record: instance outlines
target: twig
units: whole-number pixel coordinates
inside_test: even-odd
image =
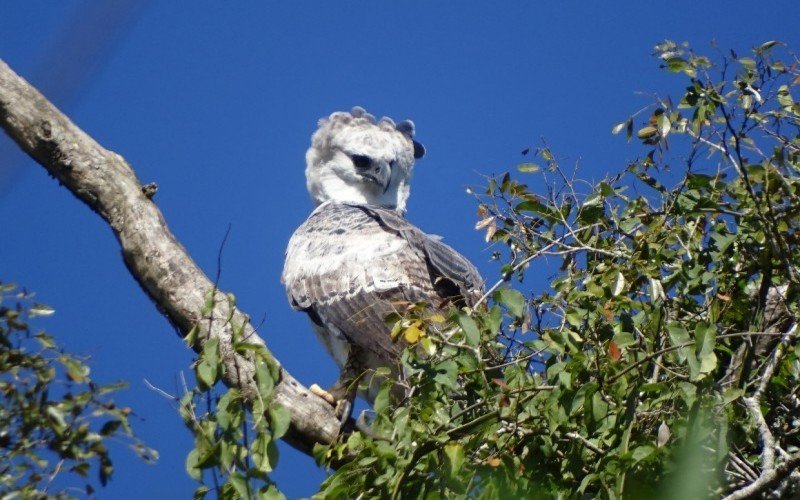
[[[750,463],[745,460],[741,459],[736,453],[729,452],[728,456],[730,460],[729,459],[729,464],[739,472],[746,480],[750,481],[754,481],[758,479],[758,474],[752,467]]]
[[[782,334],[781,342],[774,348],[772,355],[760,378],[759,384],[752,396],[743,398],[744,402],[751,414],[757,425],[762,445],[761,458],[762,477],[767,473],[775,469],[775,455],[776,441],[766,420],[761,409],[761,397],[766,390],[776,368],[783,356],[786,347],[794,336],[797,329],[797,322],[786,333]]]
[[[606,452],[601,448],[597,446],[583,436],[576,432],[569,432],[564,435],[571,439],[580,441],[585,447],[593,452],[598,455],[604,456]]]
[[[723,500],[737,500],[756,497],[777,483],[783,480],[800,467],[800,453],[797,453],[778,466],[773,469],[763,472],[757,480],[744,487],[739,489],[724,497]]]
[[[47,491],[58,474],[60,473],[64,463],[64,459],[60,459],[49,476],[46,484],[42,490],[43,493],[47,493]]]
[[[612,383],[630,371],[662,355],[669,352],[694,345],[695,341],[691,340],[688,342],[668,347],[661,349],[650,354],[638,361],[628,366],[620,372],[619,372],[609,379],[608,384]],[[783,334],[772,332],[734,332],[732,333],[718,335],[717,338],[721,338],[747,336],[759,336],[757,335],[774,336],[781,335]]]
[[[163,390],[157,387],[152,384],[145,378],[143,380],[145,385],[150,389],[156,392],[162,396],[168,399],[175,401],[180,401],[180,398],[174,395],[170,394]]]

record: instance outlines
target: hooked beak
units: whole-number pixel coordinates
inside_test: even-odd
[[[377,186],[385,193],[388,189],[391,177],[391,167],[389,163],[381,160],[372,159],[365,156],[357,155],[352,155],[352,159],[355,166],[357,174],[366,182]]]

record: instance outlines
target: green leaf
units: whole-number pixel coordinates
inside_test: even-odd
[[[41,317],[45,316],[49,316],[55,313],[55,310],[51,307],[47,305],[41,304],[36,304],[28,309],[28,313],[31,318],[39,316]]]
[[[279,439],[284,436],[290,427],[291,419],[291,415],[288,409],[276,403],[270,405],[268,412],[271,424],[270,428],[275,439]]]
[[[217,366],[219,363],[219,353],[218,348],[219,340],[216,338],[210,338],[204,343],[202,356],[210,365]]]
[[[721,254],[726,252],[729,248],[732,243],[736,241],[737,237],[735,234],[722,234],[717,232],[713,232],[710,237],[710,241],[715,245],[717,251]]]
[[[758,53],[762,53],[772,48],[778,44],[780,42],[773,40],[764,43],[756,49],[757,54]]]
[[[637,133],[637,138],[644,140],[649,139],[655,136],[659,132],[656,128],[652,126],[647,126],[640,129]]]
[[[469,315],[462,311],[458,313],[457,322],[464,332],[465,340],[469,345],[476,346],[480,343],[480,332],[476,323]]]
[[[393,384],[391,381],[387,380],[382,384],[373,404],[373,409],[377,412],[382,412],[389,407],[390,401],[390,394]]]
[[[628,332],[622,331],[614,335],[613,339],[617,346],[621,348],[624,347],[628,347],[632,345],[636,342],[632,334]]]
[[[209,316],[214,307],[215,303],[214,296],[216,289],[210,289],[205,295],[204,305],[201,310],[201,315],[205,317]]]
[[[697,392],[697,388],[694,384],[687,382],[678,382],[679,393],[683,399],[686,406],[688,407],[692,407],[696,400]]]
[[[103,436],[108,436],[116,432],[121,426],[122,422],[118,420],[112,420],[105,423],[100,430],[100,434]]]
[[[184,338],[186,345],[191,348],[195,348],[194,347],[198,339],[198,335],[200,331],[199,326],[195,324],[186,335]]]
[[[266,362],[260,361],[256,363],[256,367],[255,380],[260,394],[263,401],[268,401],[270,398],[274,389],[274,380]]]
[[[217,366],[212,364],[205,360],[202,360],[196,365],[195,372],[199,383],[201,383],[203,388],[209,388],[213,387],[216,381],[217,371]]]
[[[192,478],[197,481],[201,481],[202,477],[202,471],[198,465],[200,456],[200,451],[196,448],[191,450],[187,456],[185,463],[186,473]]]
[[[519,164],[517,168],[519,172],[524,173],[534,173],[539,171],[540,169],[539,165],[532,163],[521,163],[523,164]]]
[[[522,318],[524,316],[525,306],[525,297],[519,292],[510,288],[499,288],[494,294],[494,300],[499,303],[505,306],[512,315],[518,318]]]
[[[608,415],[609,405],[603,398],[601,393],[599,391],[593,393],[591,402],[592,408],[592,417],[595,422],[602,422],[606,417]]]
[[[436,352],[436,346],[432,340],[427,336],[420,339],[419,344],[428,356],[433,356]]]
[[[645,446],[640,446],[634,449],[631,455],[634,464],[635,464],[644,460],[651,456],[656,450],[656,448],[648,445],[643,445]]]
[[[87,381],[90,370],[86,365],[68,355],[60,354],[58,357],[59,362],[64,366],[67,371],[67,375],[69,379],[78,383],[83,383]]]
[[[197,488],[193,494],[193,500],[203,500],[207,494],[210,490],[207,486],[203,485],[202,485]]]
[[[744,390],[740,388],[728,388],[723,395],[722,405],[726,406],[742,397],[744,394]]]
[[[230,484],[236,492],[239,498],[251,498],[250,489],[248,482],[246,477],[240,473],[234,472],[228,476],[228,484]]]
[[[570,308],[566,310],[565,318],[568,324],[576,328],[582,328],[585,319],[587,311],[583,309],[574,308]]]
[[[45,410],[45,412],[51,420],[55,427],[55,430],[60,433],[67,428],[67,424],[65,420],[63,412],[57,407],[52,405],[48,405]]]
[[[250,453],[255,467],[259,470],[265,473],[271,472],[274,468],[274,464],[270,462],[269,449],[269,445],[273,438],[267,433],[263,432],[258,434],[250,447]]]
[[[550,215],[551,213],[548,207],[544,205],[537,200],[525,200],[516,205],[514,209],[517,212],[526,212],[539,213],[545,215]]]
[[[244,418],[244,410],[242,406],[238,390],[231,388],[222,396],[217,404],[217,410],[216,415],[217,421],[221,428],[226,429],[237,428],[242,422]]]
[[[625,121],[617,124],[612,128],[611,132],[614,136],[615,135],[619,134],[622,130],[626,129],[626,128],[628,124],[628,120]]]
[[[666,69],[670,72],[674,73],[678,73],[684,70],[688,65],[687,61],[680,57],[669,57],[665,62]]]
[[[458,366],[456,362],[452,360],[446,360],[436,365],[436,375],[434,376],[434,380],[446,387],[455,387],[457,384]]]
[[[697,323],[695,330],[695,346],[696,358],[698,362],[698,370],[697,377],[701,377],[714,371],[717,366],[717,358],[714,351],[716,336],[716,325],[704,323]]]
[[[684,326],[680,324],[676,323],[670,323],[667,327],[671,342],[674,347],[689,345],[691,341],[691,339],[688,332]]]
[[[461,471],[461,469],[465,461],[464,447],[457,443],[453,442],[445,445],[444,448],[444,453],[446,458],[447,472],[450,477],[456,477]]]
[[[794,103],[792,96],[787,85],[781,85],[778,90],[777,96],[778,104],[782,107],[786,109],[791,109]]]
[[[752,72],[755,71],[756,67],[756,61],[751,58],[743,57],[738,59],[738,62],[744,66],[747,70]]]
[[[258,500],[287,500],[284,494],[278,490],[274,483],[260,489],[257,495]]]
[[[679,347],[678,351],[679,359],[682,361],[687,359],[691,340],[688,331],[681,324],[675,323],[670,323],[667,327],[667,329],[671,343],[673,347]]]
[[[496,335],[500,329],[502,325],[502,309],[498,306],[494,304],[490,310],[488,315],[484,316],[485,323],[488,328],[491,335]]]
[[[671,129],[671,122],[666,114],[660,114],[657,119],[657,126],[658,132],[661,137],[666,137],[669,133]]]
[[[40,332],[33,336],[40,344],[44,349],[56,349],[56,344],[53,338],[49,335],[43,332]]]

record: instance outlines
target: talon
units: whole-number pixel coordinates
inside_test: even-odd
[[[340,417],[340,421],[341,427],[344,427],[346,423],[350,420],[351,414],[352,416],[353,405],[351,401],[347,399],[342,399],[337,402],[335,410],[336,414]]]
[[[333,395],[316,384],[312,384],[309,388],[309,391],[324,400],[332,406],[337,407],[338,411],[338,406],[336,398]]]

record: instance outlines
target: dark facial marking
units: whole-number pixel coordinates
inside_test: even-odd
[[[366,170],[370,168],[372,162],[370,157],[364,155],[354,154],[349,156],[350,157],[355,167],[360,170]]]

